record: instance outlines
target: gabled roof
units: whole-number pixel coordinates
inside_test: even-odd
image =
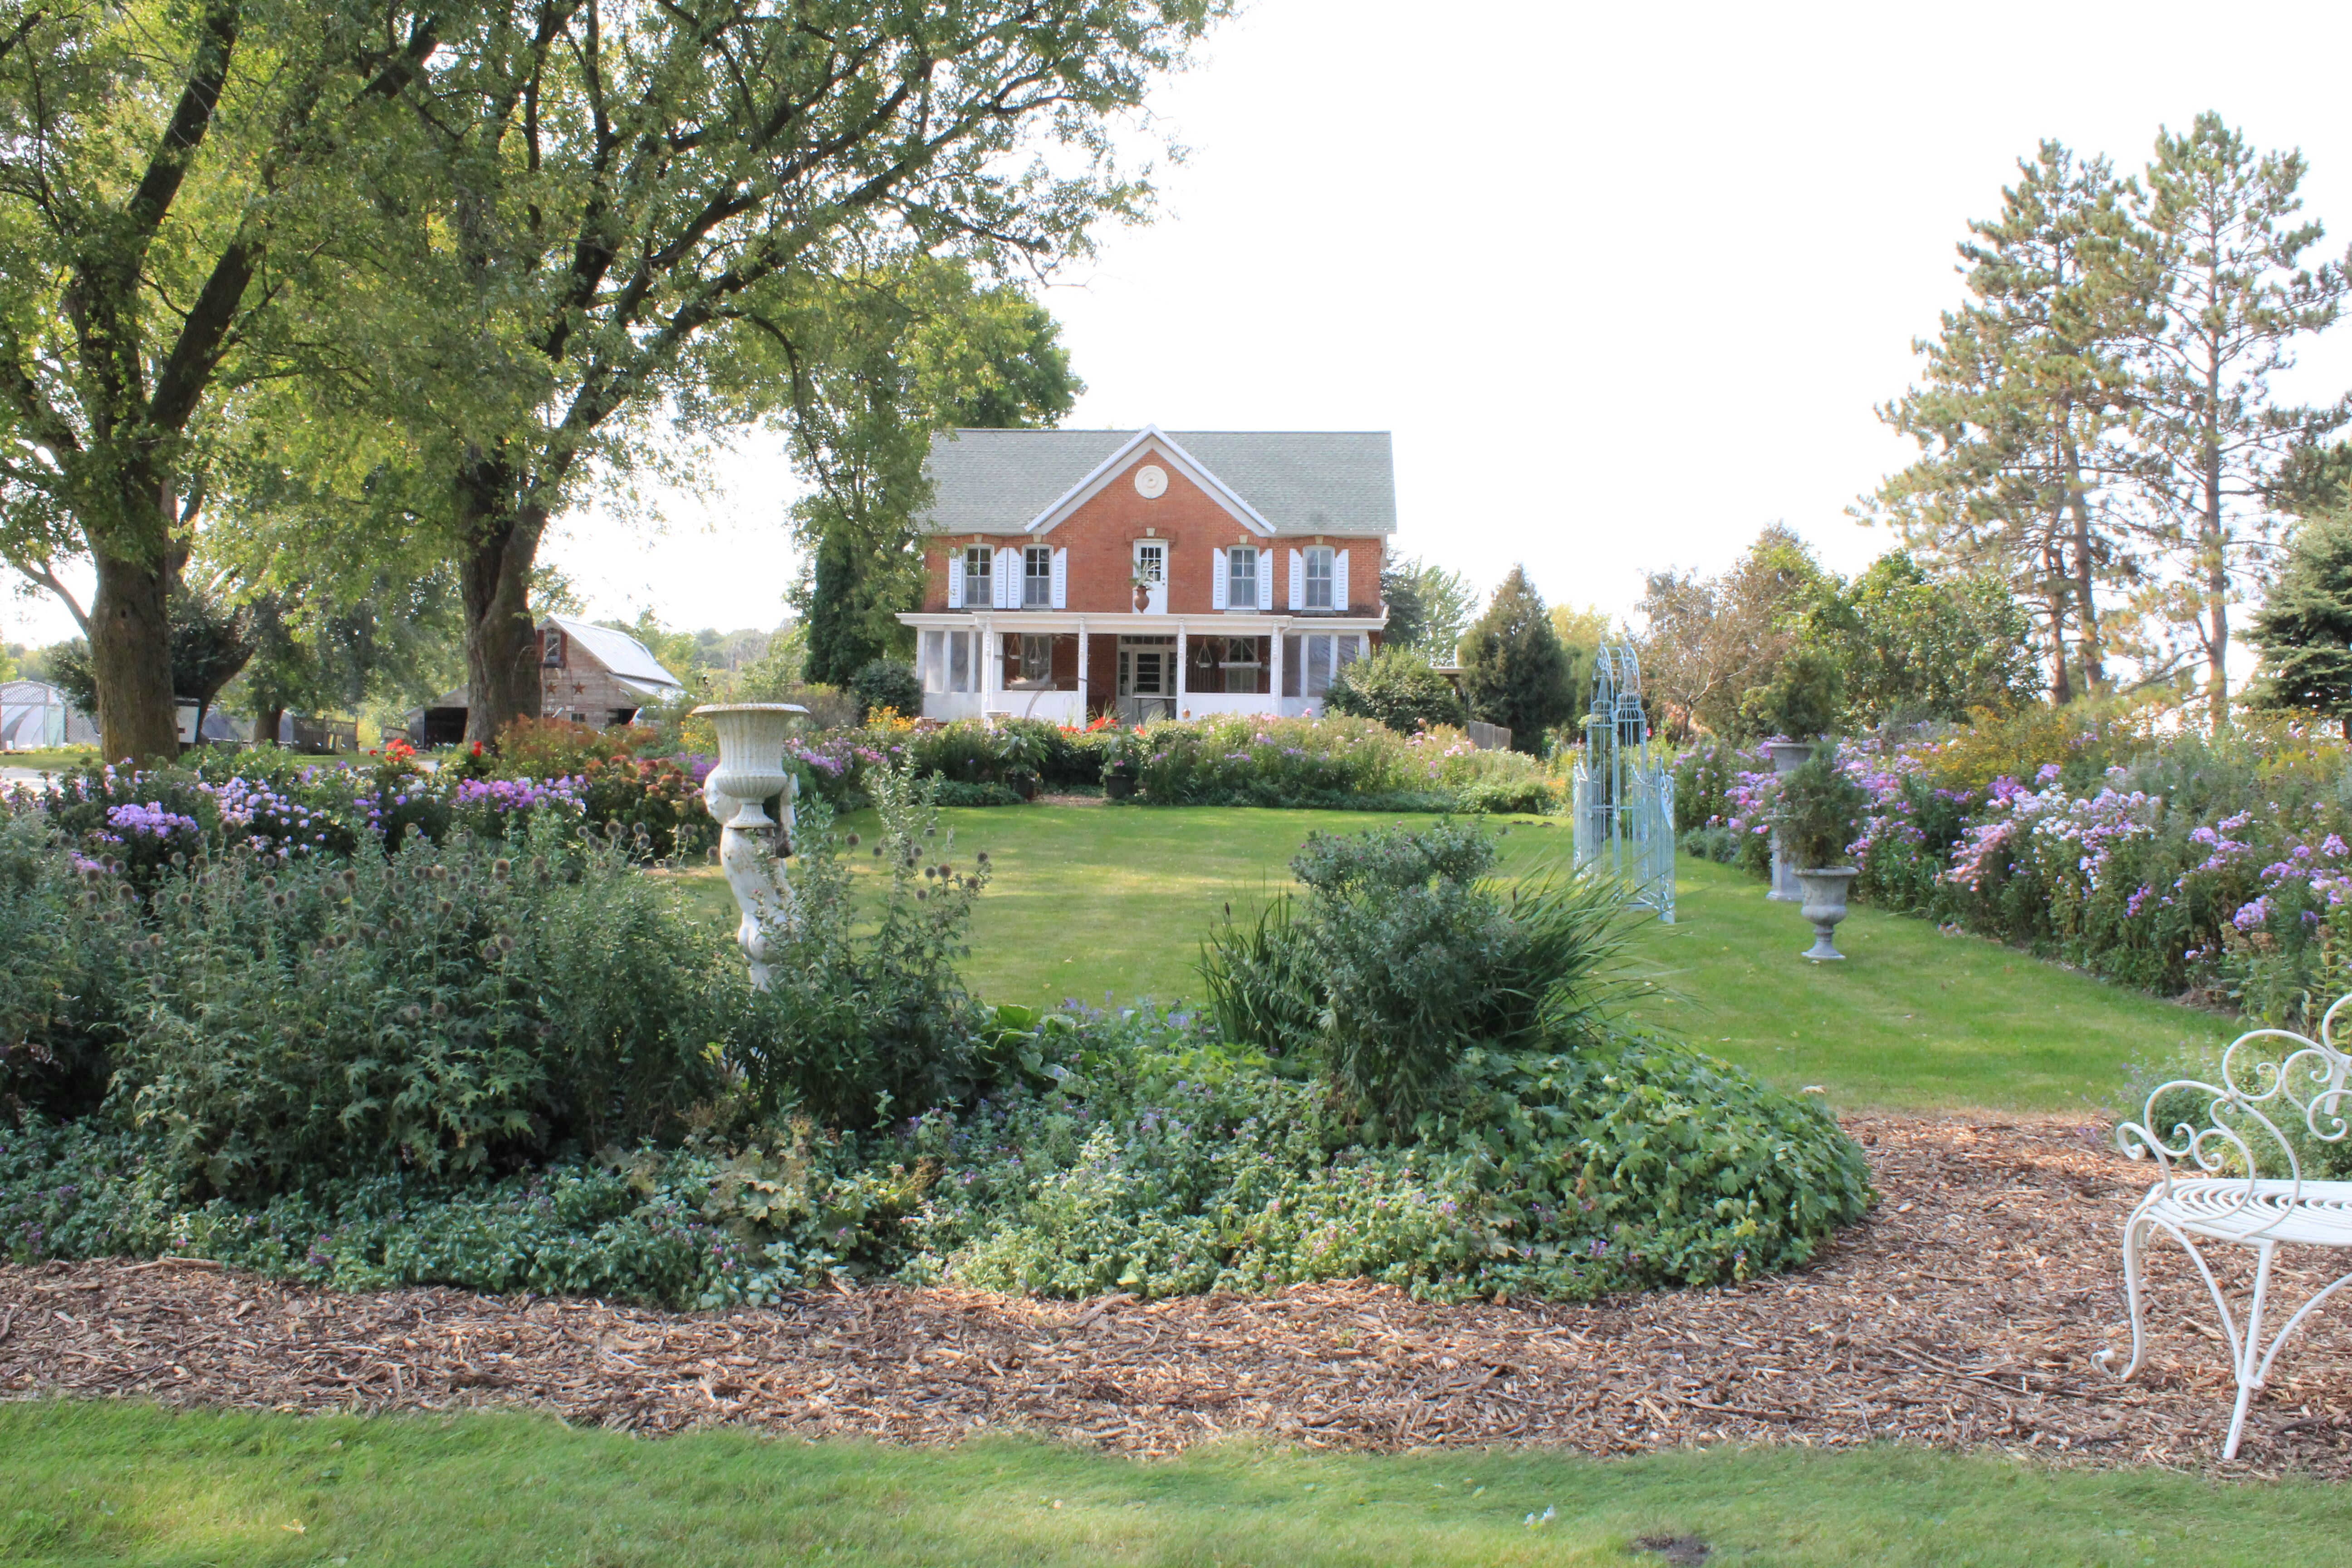
[[[657,662],[645,645],[626,633],[563,616],[551,614],[545,622],[562,630],[574,646],[586,649],[610,673],[643,695],[660,695],[659,691],[646,690],[647,686],[675,691],[684,684]]]
[[[933,438],[927,468],[935,490],[926,525],[937,533],[1017,533],[1043,524],[1108,478],[1101,470],[1155,439],[1184,466],[1204,471],[1206,489],[1253,527],[1277,534],[1392,533],[1396,527],[1391,438],[1387,432],[1163,432],[1148,426],[1140,430],[955,430]]]

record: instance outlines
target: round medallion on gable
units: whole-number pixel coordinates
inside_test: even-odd
[[[1133,482],[1137,493],[1146,499],[1157,499],[1166,491],[1169,478],[1163,468],[1156,465],[1147,464],[1136,472]]]

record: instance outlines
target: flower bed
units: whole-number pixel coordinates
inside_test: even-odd
[[[1871,802],[1861,836],[1849,850],[1861,870],[1855,892],[1875,903],[2018,944],[2105,976],[2166,994],[2192,991],[2231,1000],[2256,1017],[2308,1024],[2314,1000],[2352,991],[2352,769],[2340,747],[2315,743],[2292,725],[2248,726],[2223,742],[2156,732],[2142,717],[2085,714],[2071,721],[2044,710],[2011,724],[1984,724],[1937,739],[1840,742],[1836,757]],[[1769,857],[1764,820],[1776,784],[1761,749],[1717,744],[1688,752],[1678,764],[1678,809],[1686,849],[1762,871]]]

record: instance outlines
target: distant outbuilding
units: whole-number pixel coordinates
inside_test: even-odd
[[[549,616],[536,631],[542,687],[541,717],[602,726],[632,722],[643,707],[682,692],[683,682],[660,664],[642,642],[625,632],[563,616]],[[460,687],[406,716],[411,739],[425,746],[457,743],[464,738],[471,701],[468,688]]]

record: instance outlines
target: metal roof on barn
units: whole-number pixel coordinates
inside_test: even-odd
[[[1156,431],[1197,461],[1255,510],[1277,534],[1392,533],[1396,528],[1391,440],[1386,431]],[[1020,532],[1143,432],[1137,430],[966,429],[935,436],[926,467],[935,490],[927,526],[941,533]]]
[[[589,652],[606,671],[633,688],[653,687],[669,690],[680,689],[684,683],[658,662],[642,642],[626,633],[568,616],[551,614],[545,624],[561,628],[574,647]],[[640,691],[644,695],[661,695],[661,691]]]

